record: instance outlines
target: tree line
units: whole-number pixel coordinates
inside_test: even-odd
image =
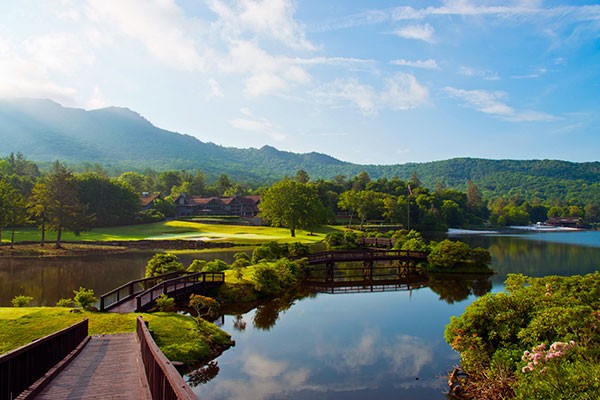
[[[115,226],[157,221],[174,215],[174,200],[182,194],[210,197],[258,194],[262,196],[261,216],[270,225],[289,228],[292,235],[299,229],[312,231],[324,224],[344,223],[351,225],[363,225],[369,222],[393,224],[421,231],[444,231],[448,228],[500,227],[545,221],[550,217],[576,217],[588,224],[597,224],[600,220],[599,204],[592,201],[585,204],[565,193],[563,203],[525,196],[520,193],[506,193],[501,196],[490,197],[481,191],[476,183],[470,180],[466,181],[466,192],[437,183],[434,188],[425,187],[415,172],[407,181],[397,177],[372,179],[366,171],[352,177],[338,175],[331,179],[311,179],[306,171],[302,170],[271,185],[253,187],[248,183],[235,181],[225,174],[210,182],[201,170],[125,172],[111,178],[101,167],[90,165],[77,175],[58,160],[42,173],[38,165],[21,154],[12,154],[0,160],[0,241],[5,230],[10,229],[13,242],[15,227],[33,223],[42,231],[42,243],[47,228],[57,232],[59,246],[62,231],[69,230],[78,233],[96,227]],[[140,193],[160,193],[153,210],[140,210]]]

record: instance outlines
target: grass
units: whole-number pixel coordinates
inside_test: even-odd
[[[0,354],[10,351],[29,343],[34,340],[65,328],[89,317],[89,335],[134,332],[136,327],[136,313],[124,314],[90,312],[72,313],[69,308],[51,307],[37,307],[9,308],[0,308]],[[149,324],[149,328],[155,332],[155,339],[158,345],[169,359],[190,363],[208,359],[211,354],[211,347],[215,344],[223,346],[230,344],[230,336],[214,325],[204,321],[199,326],[193,318],[173,313],[159,313],[147,314],[140,314]]]
[[[322,241],[328,232],[344,229],[341,227],[324,227],[318,230],[312,235],[306,231],[297,231],[295,238],[291,237],[289,229],[260,226],[250,226],[215,224],[209,224],[192,221],[174,220],[147,224],[105,228],[97,228],[77,236],[70,232],[63,232],[63,241],[111,241],[116,240],[120,241],[150,239],[197,239],[232,242],[242,244],[253,244],[270,241],[277,241],[283,243],[298,242],[313,243]],[[15,241],[40,241],[40,231],[30,226],[18,229],[15,233]],[[56,239],[56,232],[48,232],[46,238],[49,243]],[[8,242],[9,234],[3,235],[3,242]]]

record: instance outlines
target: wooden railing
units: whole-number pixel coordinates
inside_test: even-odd
[[[39,379],[77,347],[88,335],[88,318],[76,324],[32,342],[31,343],[0,356],[0,400],[11,400],[17,397]]]
[[[427,257],[427,253],[415,251],[399,250],[353,250],[351,251],[333,251],[316,253],[310,254],[307,258],[308,263],[312,265],[317,264],[332,262],[357,261],[397,260],[404,260],[408,259],[413,260],[425,260]]]
[[[126,301],[127,301],[146,290],[155,286],[162,281],[177,277],[187,273],[184,271],[176,271],[157,276],[139,279],[131,281],[102,295],[100,298],[100,311],[105,311]]]
[[[151,394],[153,399],[174,400],[198,399],[175,368],[158,347],[154,341],[148,329],[144,320],[138,315],[137,320],[136,333],[139,340],[143,363]]]
[[[193,291],[199,288],[207,288],[217,286],[224,282],[224,272],[198,272],[196,273],[188,274],[162,281],[153,287],[142,292],[136,296],[136,310],[141,311],[146,310],[152,306],[157,297],[164,293],[171,296]]]

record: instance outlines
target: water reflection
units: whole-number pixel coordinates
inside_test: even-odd
[[[436,274],[431,276],[428,285],[431,290],[439,295],[439,299],[451,304],[466,300],[471,294],[479,297],[491,291],[492,287],[492,282],[490,278],[493,274],[471,275],[464,276]]]

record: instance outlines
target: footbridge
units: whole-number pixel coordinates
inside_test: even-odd
[[[170,297],[176,298],[191,293],[205,293],[208,289],[219,286],[224,282],[224,272],[203,272],[191,273],[183,272],[173,272],[153,277],[139,279],[131,281],[100,296],[100,311],[105,311],[122,313],[147,311],[155,306],[155,301],[160,295],[165,294]]]

